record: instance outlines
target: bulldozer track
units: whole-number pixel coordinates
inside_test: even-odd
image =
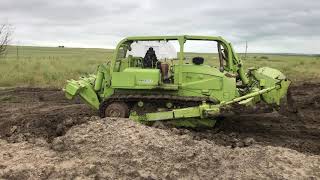
[[[219,101],[209,97],[196,97],[190,96],[188,97],[184,96],[164,95],[151,95],[131,94],[115,94],[104,100],[101,104],[99,110],[99,114],[101,118],[105,117],[105,110],[107,106],[113,102],[117,102],[134,103],[140,101],[151,102],[155,102],[159,103],[164,102],[171,102],[177,104],[179,104],[185,106],[194,106],[198,105],[204,101],[209,102],[215,104],[219,103]]]

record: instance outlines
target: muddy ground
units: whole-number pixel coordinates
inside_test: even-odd
[[[193,130],[164,127],[150,127],[135,123],[127,119],[96,118],[96,113],[77,100],[71,102],[66,100],[62,92],[54,89],[20,88],[0,90],[0,177],[6,179],[55,179],[59,178],[98,179],[180,179],[256,179],[260,178],[275,179],[320,179],[320,84],[306,84],[296,85],[291,89],[299,111],[298,115],[283,116],[275,112],[266,114],[246,115],[229,117],[223,121],[219,130]]]

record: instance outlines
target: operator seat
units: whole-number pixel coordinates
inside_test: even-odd
[[[164,82],[165,84],[169,78],[168,74],[169,72],[169,64],[167,63],[160,63],[160,70],[161,76]]]
[[[153,68],[158,66],[160,66],[156,64],[158,64],[158,60],[155,52],[151,46],[147,51],[143,60],[143,66],[146,68]]]

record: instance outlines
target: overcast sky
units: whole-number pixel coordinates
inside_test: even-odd
[[[234,44],[236,51],[243,52],[245,45],[245,41],[248,41],[248,52],[277,52],[300,53],[320,53],[320,0],[130,0],[102,0],[98,1],[88,0],[0,0],[0,23],[9,23],[15,27],[12,43],[23,45],[52,46],[64,45],[68,47],[89,47],[114,48],[117,42],[126,36],[141,35],[165,35],[188,34],[222,36]]]

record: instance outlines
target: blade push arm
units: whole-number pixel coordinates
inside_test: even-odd
[[[158,112],[152,113],[148,113],[144,115],[140,115],[140,116],[135,113],[130,114],[130,119],[138,121],[149,121],[170,120],[175,119],[196,118],[207,118],[219,116],[221,111],[220,110],[223,106],[225,110],[229,107],[227,106],[237,102],[241,103],[241,102],[260,95],[271,91],[277,88],[279,86],[274,86],[269,88],[268,88],[258,91],[247,94],[247,95],[236,98],[230,101],[225,102],[221,102],[221,103],[217,105],[213,105],[203,102],[203,104],[198,106],[185,108],[177,109],[170,111]]]

